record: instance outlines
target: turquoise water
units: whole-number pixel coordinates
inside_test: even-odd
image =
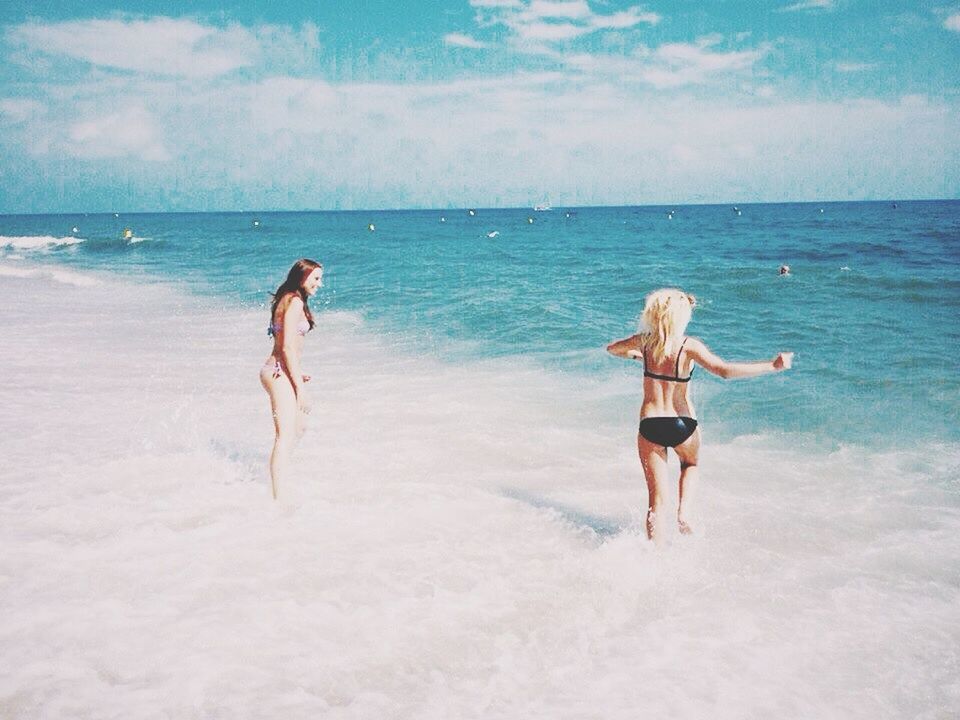
[[[783,349],[797,352],[792,373],[746,381],[722,382],[701,371],[696,378],[701,417],[719,439],[762,432],[817,446],[853,443],[874,447],[897,446],[906,434],[911,440],[954,442],[959,439],[960,383],[955,354],[960,338],[960,201],[705,206],[484,210],[268,213],[0,216],[0,258],[14,263],[18,258],[175,284],[193,293],[222,296],[230,306],[260,306],[297,256],[313,257],[327,265],[326,283],[314,306],[357,312],[376,330],[407,350],[455,362],[464,357],[525,357],[551,372],[597,377],[636,374],[638,367],[608,357],[602,348],[609,340],[632,333],[645,293],[660,286],[680,286],[701,299],[689,329],[726,359],[766,359]],[[790,277],[776,275],[782,262],[791,265]],[[134,231],[133,242],[122,239],[125,227]]]

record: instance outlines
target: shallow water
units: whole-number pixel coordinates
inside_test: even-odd
[[[754,249],[734,229],[723,247],[697,224],[688,236],[656,235],[673,248],[714,242],[685,270],[679,260],[656,256],[666,282],[677,282],[703,298],[693,329],[724,355],[750,358],[782,347],[798,350],[796,371],[773,378],[722,384],[698,373],[697,396],[704,426],[699,536],[653,551],[642,536],[645,494],[633,444],[639,387],[637,367],[605,357],[602,346],[629,326],[657,270],[604,235],[567,228],[563,210],[536,214],[534,228],[551,227],[566,246],[539,247],[540,236],[509,239],[527,229],[525,210],[497,219],[503,246],[470,236],[455,247],[446,234],[454,223],[439,213],[329,214],[340,225],[311,246],[303,227],[318,216],[259,215],[264,233],[241,247],[236,237],[218,236],[210,224],[249,221],[249,216],[176,216],[147,234],[148,221],[128,221],[144,241],[131,244],[91,233],[74,244],[7,242],[0,261],[0,330],[13,348],[0,389],[0,717],[950,718],[960,710],[960,459],[954,428],[943,428],[943,412],[957,416],[949,341],[958,329],[949,270],[850,250],[837,240],[829,260],[800,256],[797,246]],[[305,365],[314,378],[312,424],[295,457],[295,480],[271,503],[265,474],[272,425],[256,372],[269,350],[262,290],[276,282],[292,256],[315,255],[329,266],[317,327],[307,338]],[[48,218],[0,218],[4,243],[11,238],[69,238]],[[391,217],[446,226],[414,244],[388,233]],[[776,237],[806,232],[778,215],[780,205],[756,207]],[[705,209],[677,208],[673,221],[640,208],[631,223],[678,222]],[[956,203],[937,240],[955,255]],[[883,229],[886,209],[869,207],[859,226]],[[776,278],[777,257],[787,255],[795,275]],[[834,422],[862,417],[865,429]]]

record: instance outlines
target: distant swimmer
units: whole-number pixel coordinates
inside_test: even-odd
[[[670,220],[674,219],[673,218],[673,212],[668,212],[667,214],[667,218]]]
[[[498,236],[499,236],[500,232],[495,230],[488,233],[487,232],[487,237],[490,238],[494,238]]]
[[[255,227],[259,227],[260,225],[260,221],[258,220],[253,220],[253,226]]]
[[[527,220],[528,224],[533,224],[534,222],[534,218],[532,217],[528,217]]]
[[[819,209],[819,213],[823,214],[825,209],[821,208]]]
[[[78,226],[77,228],[76,226],[72,228],[71,232],[74,234],[78,233]]]
[[[781,276],[786,276],[790,274],[790,269],[789,265],[782,265],[779,267],[778,274]]]
[[[128,228],[125,228],[123,232],[123,238],[128,240],[133,238],[133,233],[132,229]]]
[[[443,216],[440,217],[440,222],[443,223],[447,222],[446,221],[446,218]]]
[[[648,509],[646,521],[648,538],[658,543],[663,539],[663,506],[667,493],[667,449],[672,448],[680,460],[678,526],[681,533],[691,535],[691,498],[697,478],[701,437],[695,410],[689,396],[689,385],[695,364],[722,378],[743,378],[784,371],[792,367],[793,352],[780,352],[772,360],[744,363],[728,362],[713,354],[701,340],[684,335],[697,299],[678,289],[660,289],[647,295],[637,334],[608,344],[607,351],[618,357],[643,361],[643,394],[638,435],[638,450],[648,489]]]
[[[304,432],[310,407],[304,387],[311,377],[302,373],[301,359],[305,335],[316,324],[307,302],[322,285],[323,267],[319,262],[303,258],[296,261],[289,271],[287,277],[273,295],[268,333],[273,339],[272,353],[260,371],[260,381],[270,398],[275,431],[275,438],[270,458],[271,485],[273,498],[277,499],[293,448]]]
[[[372,232],[376,230],[375,224],[371,223],[367,226],[368,231]]]
[[[471,209],[467,211],[470,216],[475,216],[476,213],[475,210]]]

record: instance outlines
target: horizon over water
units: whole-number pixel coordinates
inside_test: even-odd
[[[960,714],[960,428],[960,200],[495,209],[0,215],[0,331],[12,347],[0,396],[0,544],[0,642],[11,661],[0,683],[0,717],[632,718],[644,714],[683,718],[949,718]],[[606,343],[632,333],[646,293],[663,286],[679,286],[699,298],[688,332],[728,360],[767,360],[783,349],[796,352],[793,371],[749,380],[722,381],[699,369],[691,389],[703,430],[698,535],[654,552],[642,533],[646,493],[635,445],[643,366],[607,356]],[[268,296],[298,256],[324,262],[325,285],[311,302],[318,326],[307,335],[304,362],[315,407],[280,503],[270,502],[266,465],[272,434],[268,402],[256,376],[268,352]]]

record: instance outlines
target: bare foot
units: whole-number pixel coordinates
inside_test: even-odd
[[[682,517],[678,517],[678,528],[680,533],[684,535],[693,535],[695,534],[692,526]]]

